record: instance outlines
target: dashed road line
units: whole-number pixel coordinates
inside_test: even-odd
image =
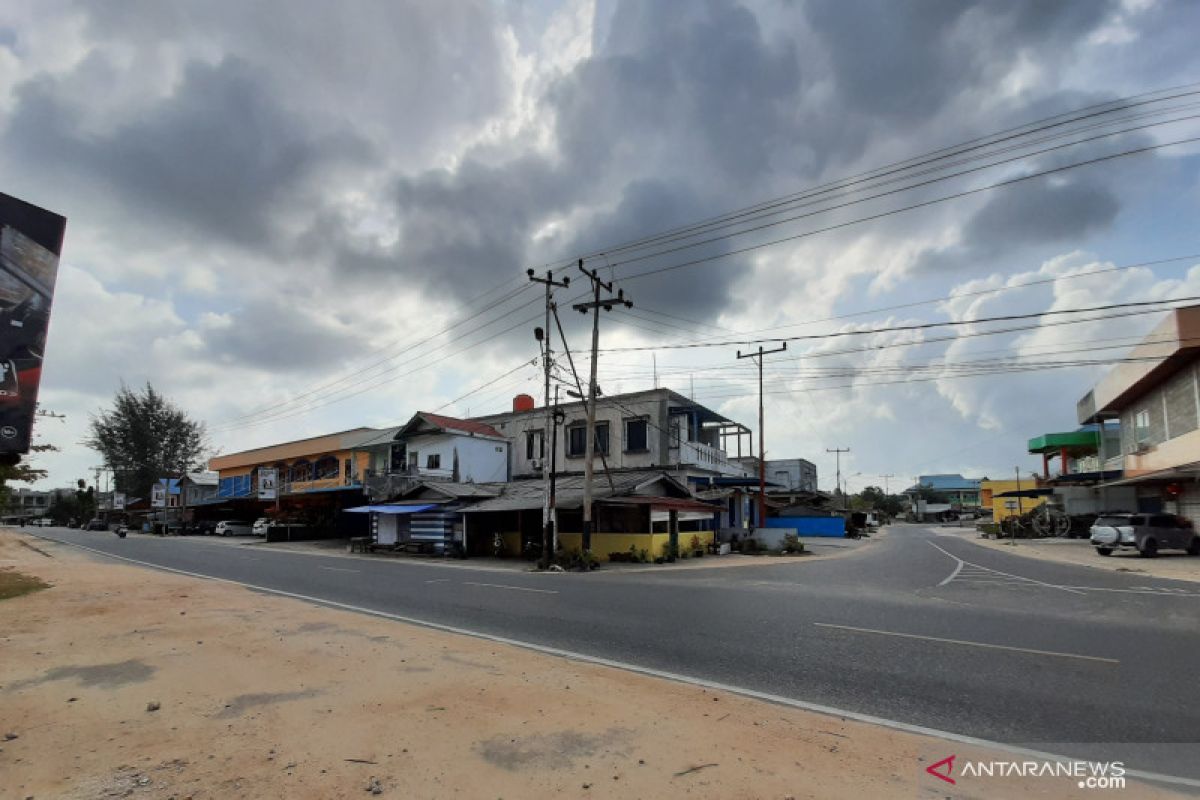
[[[558,594],[558,590],[548,590],[506,585],[487,583],[464,581],[463,584],[468,585],[503,589],[548,594]]]
[[[1120,665],[1120,660],[1109,658],[1036,649],[939,637],[824,623],[814,622],[814,626],[868,634],[881,635],[988,649],[993,649],[1026,653],[1038,655],[1085,660]]]

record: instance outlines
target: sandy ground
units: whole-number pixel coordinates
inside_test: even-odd
[[[1116,572],[1129,573],[1159,578],[1200,582],[1200,557],[1189,556],[1182,551],[1166,551],[1151,559],[1143,558],[1134,550],[1118,551],[1107,557],[1100,556],[1086,539],[1069,539],[1051,538],[1043,539],[999,540],[982,538],[974,531],[946,528],[937,530],[942,533],[953,533],[981,545],[1016,555]]]
[[[990,779],[960,777],[955,787],[925,774],[924,767],[948,755],[983,760],[1011,756],[707,690],[252,591],[241,587],[95,560],[79,551],[0,529],[0,567],[38,576],[52,588],[0,602],[0,798],[330,798],[372,796],[415,798],[666,797],[730,798],[1007,797],[1088,797],[1064,778]],[[1119,796],[1175,797],[1159,789],[1133,785]]]

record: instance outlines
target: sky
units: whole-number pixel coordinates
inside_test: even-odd
[[[586,370],[587,320],[567,307],[585,289],[578,256],[634,302],[601,317],[600,385],[609,393],[667,385],[757,430],[756,378],[741,346],[668,348],[664,345],[810,335],[1200,295],[1200,147],[1173,142],[1200,135],[1192,94],[1173,101],[1178,119],[1044,153],[837,209],[802,206],[770,227],[670,252],[619,250],[619,245],[1083,107],[1200,81],[1200,4],[1164,0],[753,2],[372,2],[115,0],[107,3],[19,0],[0,5],[0,190],[68,217],[39,402],[65,419],[39,419],[36,440],[61,448],[33,459],[50,472],[42,487],[69,485],[102,462],[80,442],[119,386],[151,383],[209,429],[213,452],[226,452],[348,428],[399,424],[421,409],[466,417],[507,410],[515,393],[542,394],[534,326],[542,324],[542,293],[523,274],[528,267],[573,279],[556,294],[578,369]],[[852,490],[939,472],[998,477],[1041,464],[1024,450],[1029,437],[1075,427],[1074,404],[1105,372],[1106,363],[963,378],[964,359],[1116,359],[1162,317],[1146,314],[1055,326],[1044,316],[1012,334],[950,338],[972,326],[796,341],[766,363],[767,457],[814,460],[822,488],[833,488],[835,447]],[[1033,178],[1030,174],[1146,146],[1147,151]],[[869,220],[863,218],[975,188],[978,192]]]

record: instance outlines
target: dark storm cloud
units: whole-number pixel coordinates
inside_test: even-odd
[[[541,100],[541,109],[553,122],[557,152],[552,155],[524,155],[495,167],[469,155],[455,171],[435,170],[397,181],[396,190],[401,235],[393,263],[408,274],[464,296],[531,264],[572,258],[611,243],[635,238],[756,199],[764,180],[773,180],[772,163],[795,136],[795,108],[802,85],[794,47],[790,42],[767,43],[755,17],[739,4],[711,1],[702,5],[620,4],[602,50],[556,81]],[[648,282],[646,291],[663,306],[703,313],[720,306],[737,274],[737,264],[692,274],[683,290],[666,282]],[[585,220],[576,230],[534,236],[549,222],[580,211]],[[381,264],[386,260],[348,257],[352,263]]]
[[[1112,223],[1120,208],[1119,200],[1108,187],[1091,180],[1081,180],[1063,184],[1026,184],[995,195],[971,220],[964,229],[964,236],[977,248],[993,250],[1018,241],[1032,244],[1069,242]]]
[[[245,245],[260,246],[273,238],[272,219],[284,204],[295,203],[298,194],[310,195],[304,183],[321,168],[363,160],[370,153],[366,143],[349,133],[316,135],[278,105],[256,78],[253,67],[240,59],[228,58],[215,65],[189,62],[176,92],[154,103],[142,113],[101,133],[87,133],[78,110],[65,100],[61,80],[44,76],[22,86],[2,142],[11,157],[38,163],[51,174],[88,187],[110,203],[117,201],[137,217],[148,216],[217,240],[228,239]],[[104,67],[86,62],[80,69]]]
[[[1073,3],[1024,0],[1000,3],[958,0],[927,0],[917,3],[900,3],[887,0],[862,0],[850,4],[836,0],[814,0],[803,7],[830,61],[841,101],[866,112],[876,125],[884,118],[915,121],[939,111],[960,92],[977,87],[984,78],[1001,74],[1023,50],[1034,48],[1043,56],[1058,56],[1049,48],[1083,38],[1110,13],[1116,2],[1099,0]]]
[[[207,325],[203,332],[203,339],[208,358],[215,362],[282,372],[290,372],[325,368],[324,374],[339,369],[361,351],[362,335],[343,321],[335,320],[332,316],[304,309],[283,295],[255,300],[230,312],[228,323]]]
[[[1041,181],[1016,185],[990,195],[986,203],[972,215],[963,227],[959,243],[945,247],[928,249],[919,256],[913,269],[915,273],[948,272],[966,273],[999,256],[1047,255],[1051,249],[1083,241],[1088,234],[1111,227],[1120,209],[1120,201],[1111,189],[1097,180],[1084,178],[1057,183]]]

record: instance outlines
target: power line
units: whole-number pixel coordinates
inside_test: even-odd
[[[1168,303],[1193,302],[1200,300],[1200,295],[1162,300],[1119,303],[1073,309],[1061,309],[1010,315],[1004,315],[966,320],[952,320],[860,330],[840,331],[830,333],[801,335],[786,337],[771,337],[749,340],[728,340],[716,342],[695,342],[683,344],[609,348],[601,352],[624,352],[669,349],[690,349],[745,345],[768,342],[813,341],[883,333],[908,332],[944,327],[978,324],[1001,321],[1012,321],[1070,314],[1164,305]],[[1166,309],[1156,308],[1145,313],[1152,313]]]
[[[852,183],[875,179],[903,170],[921,166],[977,149],[1052,128],[1147,104],[1167,101],[1196,93],[1191,90],[1200,85],[1199,81],[1170,88],[1152,91],[1091,105],[1006,129],[935,150],[903,160],[777,198],[764,201],[701,221],[636,239],[588,254],[585,258],[589,259],[617,252],[665,237],[700,228],[786,202],[794,198],[810,196],[815,193],[843,187]],[[1149,100],[1143,99],[1172,92],[1183,92],[1176,95]],[[1071,119],[1063,118],[1079,115]]]
[[[1174,146],[1200,141],[1200,137],[1191,137],[1173,141],[1145,146],[1052,168],[921,202],[769,241],[679,263],[651,269],[622,277],[622,281],[634,280],[717,260],[792,241],[872,221],[996,189],[1094,164]],[[835,210],[835,207],[824,211]]]
[[[1182,117],[1135,126],[1116,131],[1111,131],[1017,155],[955,172],[921,181],[834,205],[705,239],[626,258],[618,262],[613,266],[621,266],[751,233],[839,209],[942,182],[1007,164],[1029,159],[1036,156],[1102,139],[1159,126],[1194,120],[1200,115],[1189,115]],[[787,208],[756,216],[740,222],[723,224],[709,230],[714,230],[752,222],[792,210],[811,206],[837,197],[819,199],[802,202],[793,201]],[[870,189],[937,172],[943,169],[977,160],[973,158],[958,162],[952,162],[933,168],[887,181],[865,189]],[[1010,149],[1024,149],[1031,144],[1019,147]]]

